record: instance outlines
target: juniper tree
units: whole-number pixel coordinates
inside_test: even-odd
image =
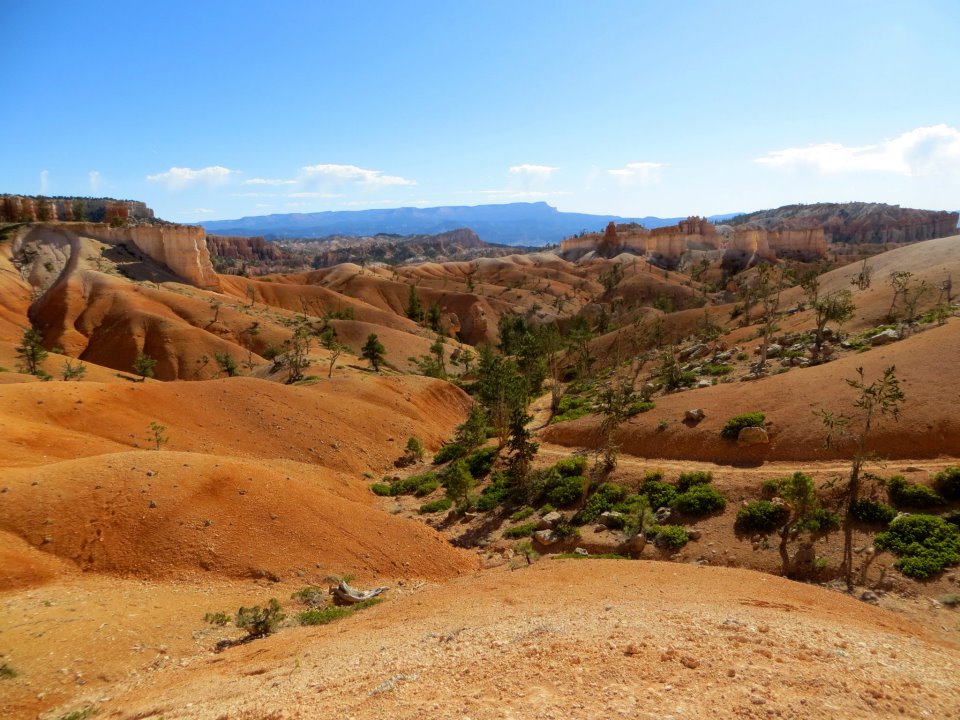
[[[141,350],[138,353],[133,362],[133,369],[140,377],[140,382],[144,382],[146,378],[154,376],[154,367],[158,362]]]
[[[834,413],[824,410],[820,410],[821,419],[828,432],[826,439],[827,446],[847,446],[852,450],[851,466],[849,476],[840,488],[842,504],[844,547],[842,567],[848,590],[853,591],[853,529],[855,521],[852,509],[860,498],[864,466],[876,456],[868,447],[871,436],[884,418],[889,417],[898,422],[905,396],[900,387],[893,365],[883,371],[883,376],[867,385],[862,367],[856,369],[857,378],[846,379],[846,383],[857,392],[853,405],[854,411],[852,415]]]
[[[361,357],[369,362],[371,367],[375,372],[379,372],[380,364],[384,362],[385,358],[386,349],[379,340],[377,334],[371,333],[364,344],[361,349]]]
[[[39,375],[41,371],[41,365],[48,356],[48,352],[43,345],[43,337],[40,332],[31,327],[25,330],[22,336],[21,342],[14,350],[19,361],[18,366],[22,372],[33,375]]]

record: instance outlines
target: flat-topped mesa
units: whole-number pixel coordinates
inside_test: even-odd
[[[162,264],[191,284],[203,289],[220,290],[219,279],[213,268],[207,247],[204,228],[197,226],[162,224],[138,225],[113,227],[107,224],[87,223],[73,223],[65,228],[79,236],[92,238],[108,244],[125,244],[136,248],[157,262]]]
[[[154,212],[144,202],[106,198],[25,196],[13,195],[0,195],[0,222],[88,221],[93,222],[110,222],[116,217],[125,222],[155,221]]]
[[[769,230],[752,227],[725,228],[722,233],[705,218],[691,217],[673,226],[657,228],[649,231],[638,225],[609,225],[603,234],[592,234],[569,238],[561,242],[560,255],[569,260],[576,260],[594,252],[596,256],[610,258],[624,252],[648,257],[659,264],[676,265],[688,251],[719,251],[728,250],[772,260],[777,257],[814,258],[825,256],[827,248],[823,228]]]

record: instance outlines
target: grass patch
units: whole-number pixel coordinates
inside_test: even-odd
[[[452,507],[452,501],[448,498],[440,498],[424,504],[420,506],[419,511],[420,514],[428,514],[447,511]]]
[[[510,516],[510,520],[516,522],[524,520],[528,518],[534,514],[534,508],[528,506],[520,509],[515,512]]]
[[[720,433],[722,438],[730,440],[736,440],[741,429],[745,427],[758,427],[763,428],[765,421],[765,414],[762,412],[758,412],[743,413],[730,418],[725,424]]]
[[[372,598],[361,602],[347,606],[342,607],[336,606],[331,606],[319,609],[312,609],[299,613],[296,617],[299,624],[305,626],[325,625],[349,616],[361,610],[374,606],[384,601],[380,598]]]
[[[537,523],[527,523],[507,529],[503,533],[503,538],[517,538],[530,537],[536,529]]]

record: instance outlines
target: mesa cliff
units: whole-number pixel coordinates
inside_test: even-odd
[[[0,222],[75,221],[103,222],[109,223],[116,218],[124,222],[137,221],[156,221],[154,213],[144,202],[106,198],[22,196],[4,194],[0,196]]]
[[[717,227],[704,218],[691,217],[673,226],[649,230],[637,224],[617,225],[610,223],[603,234],[588,234],[566,239],[560,243],[560,256],[569,261],[596,256],[610,258],[622,253],[627,253],[649,257],[655,263],[673,267],[679,264],[684,254],[693,251],[724,251],[740,255],[754,255],[761,258],[792,257],[803,259],[823,258],[828,248],[823,228],[769,230],[748,226],[730,228],[726,226]]]

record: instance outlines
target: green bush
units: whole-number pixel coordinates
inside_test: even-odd
[[[510,516],[510,520],[516,522],[527,519],[535,513],[534,508],[527,506],[520,509],[515,512]]]
[[[587,478],[582,476],[558,476],[555,482],[550,487],[546,489],[546,497],[554,504],[559,507],[568,506],[576,502],[582,497],[584,489],[588,483]]]
[[[580,525],[596,521],[602,513],[613,509],[615,505],[625,500],[628,494],[627,489],[614,483],[602,483],[590,496],[584,508],[577,513],[573,520],[576,524]]]
[[[676,550],[686,545],[689,540],[689,533],[682,527],[674,525],[660,526],[655,525],[650,530],[649,536],[651,536],[654,544],[658,547],[672,549]]]
[[[343,607],[334,606],[330,606],[320,609],[313,609],[302,612],[297,615],[297,620],[300,625],[308,626],[323,625],[344,618],[364,609],[374,606],[383,602],[382,598],[375,597],[355,604]]]
[[[531,536],[536,529],[537,523],[530,523],[522,524],[508,529],[503,532],[503,538],[518,538]]]
[[[628,417],[647,412],[655,408],[655,402],[638,400],[632,403],[626,408],[625,415]]]
[[[419,511],[420,514],[427,514],[448,511],[452,506],[452,500],[445,497],[431,501],[420,506]]]
[[[857,520],[863,523],[871,525],[886,526],[896,517],[897,511],[889,505],[881,502],[869,499],[860,499],[850,505],[850,513]]]
[[[888,496],[893,506],[923,509],[943,505],[943,499],[934,491],[928,487],[907,481],[903,475],[895,475],[889,479],[887,486]]]
[[[960,563],[960,529],[936,516],[918,514],[899,517],[892,522],[888,530],[877,534],[873,543],[878,549],[888,551],[899,557],[895,565],[904,575],[919,579],[926,579],[941,573],[946,567]]]
[[[425,472],[396,480],[392,483],[390,494],[394,496],[407,495],[414,495],[418,497],[424,496],[436,490],[439,486],[439,481],[435,473],[431,472]]]
[[[943,519],[947,522],[952,524],[960,528],[960,509],[955,511],[949,512],[943,515]]]
[[[459,443],[451,442],[444,445],[438,450],[433,459],[433,464],[437,465],[445,463],[452,460],[456,460],[465,456],[469,449]]]
[[[695,485],[685,492],[676,496],[670,506],[675,511],[692,516],[700,516],[721,510],[726,507],[726,498],[712,486],[706,485]]]
[[[271,634],[285,618],[277,598],[271,598],[266,607],[255,606],[251,608],[243,607],[239,608],[233,622],[237,628],[245,630],[250,638],[258,638]]]
[[[733,367],[729,365],[708,363],[701,367],[701,371],[705,374],[713,376],[721,376],[729,374],[733,371]]]
[[[477,510],[484,512],[488,512],[501,504],[508,498],[510,491],[510,485],[509,478],[502,472],[495,473],[491,482],[481,493],[476,503]]]
[[[641,493],[647,497],[650,508],[655,510],[661,507],[670,507],[677,494],[676,489],[670,484],[656,480],[652,480],[644,483],[641,487]]]
[[[941,496],[947,500],[952,501],[960,500],[960,466],[953,466],[945,469],[934,476],[933,487]]]
[[[831,510],[823,508],[815,508],[808,516],[802,527],[804,531],[815,534],[825,534],[839,530],[841,523],[841,518],[839,514]]]
[[[770,500],[777,496],[780,491],[780,481],[776,479],[769,479],[761,482],[761,496],[763,499]]]
[[[550,422],[555,423],[576,419],[584,416],[590,413],[590,408],[587,399],[568,393],[561,398],[558,407],[557,412],[552,418]]]
[[[480,478],[486,476],[490,471],[498,455],[498,449],[495,447],[485,447],[475,451],[466,458],[466,462],[471,475],[475,478]]]
[[[788,509],[783,506],[767,500],[758,500],[750,502],[738,510],[735,522],[735,530],[740,533],[749,533],[753,532],[766,533],[772,532],[783,526],[789,518],[790,513]]]
[[[555,463],[553,467],[562,477],[583,476],[587,467],[587,459],[582,456],[574,456],[562,459]]]
[[[697,485],[705,485],[712,482],[712,473],[708,471],[688,471],[680,474],[676,487],[678,492],[682,493]]]
[[[325,589],[318,586],[307,586],[291,594],[291,599],[314,608],[325,605],[328,593]]]
[[[729,419],[725,424],[720,433],[721,437],[725,439],[736,440],[741,429],[745,427],[757,427],[764,428],[765,414],[761,412],[751,412],[737,415]]]
[[[393,495],[392,488],[391,484],[381,483],[373,483],[370,487],[371,491],[375,494],[379,496],[389,496]]]

